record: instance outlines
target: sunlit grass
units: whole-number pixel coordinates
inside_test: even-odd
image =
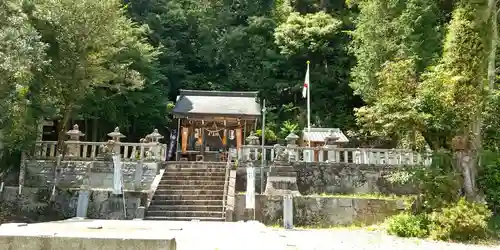
[[[341,194],[323,193],[319,193],[321,194],[316,194],[304,195],[300,197],[311,197],[315,198],[319,197],[330,198],[342,198],[363,199],[371,199],[390,200],[397,200],[404,199],[402,200],[412,199],[414,196],[407,195],[403,196],[382,194],[380,193],[370,193],[348,194]],[[236,194],[240,195],[244,195],[247,193],[245,192],[239,192]]]

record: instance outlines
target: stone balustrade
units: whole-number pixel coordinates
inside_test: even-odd
[[[327,163],[333,163],[356,164],[405,166],[422,165],[426,166],[432,164],[431,152],[419,152],[403,149],[387,149],[365,148],[343,148],[337,147],[334,142],[334,138],[326,138],[324,145],[319,147],[309,147],[299,146],[295,143],[299,137],[292,133],[287,138],[286,152],[289,162],[304,162]],[[276,159],[279,153],[276,151],[280,149],[278,145],[270,146],[264,146],[258,145],[258,141],[255,143],[250,143],[242,146],[238,153],[238,160],[243,161],[249,161],[251,157],[257,155],[258,162],[261,162],[263,157],[267,166],[271,165]],[[285,145],[281,147],[285,150]],[[249,141],[256,138],[250,138]]]
[[[106,152],[111,153],[120,154],[122,159],[128,161],[142,160],[151,161],[165,161],[167,153],[167,145],[159,142],[163,137],[156,128],[152,133],[148,135],[138,143],[122,142],[120,140],[126,136],[120,132],[118,127],[112,132],[107,135],[112,139],[106,142],[96,142],[80,141],[80,137],[84,135],[79,129],[77,124],[66,134],[70,137],[64,143],[66,150],[65,158],[75,160],[97,160]],[[57,141],[36,141],[35,150],[29,155],[36,160],[52,160],[56,159],[58,154]]]

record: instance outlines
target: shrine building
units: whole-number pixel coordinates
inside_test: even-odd
[[[229,154],[236,158],[236,154],[244,143],[244,139],[253,131],[257,130],[257,123],[261,116],[261,108],[257,96],[257,92],[215,91],[185,90],[180,90],[180,94],[172,112],[178,123],[178,130],[181,134],[177,138],[177,144],[176,161],[226,161]]]

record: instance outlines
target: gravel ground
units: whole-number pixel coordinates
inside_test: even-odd
[[[319,249],[324,250],[328,249],[343,250],[351,249],[362,250],[364,249],[369,250],[379,249],[390,250],[404,249],[413,250],[437,250],[441,249],[452,250],[481,250],[500,249],[500,245],[496,246],[486,246],[451,243],[433,241],[417,239],[407,239],[387,235],[381,232],[360,230],[344,229],[304,230],[297,230],[287,231],[280,229],[273,230],[286,242],[288,249],[293,249],[308,250]]]

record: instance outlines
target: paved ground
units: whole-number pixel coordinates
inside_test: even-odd
[[[349,249],[364,250],[373,250],[378,249],[397,250],[401,249],[408,250],[439,250],[443,249],[450,250],[473,250],[500,249],[500,246],[492,247],[481,246],[439,242],[415,239],[406,239],[390,236],[380,232],[373,232],[361,230],[343,229],[333,229],[329,230],[317,230],[287,231],[281,230],[280,235],[286,239],[289,249],[311,250],[314,249],[326,249],[345,250]]]
[[[365,249],[372,249],[396,250],[400,249],[435,250],[443,249],[450,250],[462,250],[469,249],[473,250],[500,249],[500,247],[489,247],[426,241],[413,239],[403,239],[385,235],[379,232],[371,232],[359,230],[338,229],[326,230],[294,230],[288,231],[281,229],[268,228],[259,223],[249,222],[222,223],[218,222],[194,222],[138,221],[84,220],[76,221],[67,221],[32,224],[26,226],[4,225],[0,226],[0,235],[43,235],[48,236],[52,235],[78,237],[137,238],[168,238],[175,237],[178,249],[183,250],[222,250],[247,249],[258,250],[270,249],[274,250],[289,249],[311,250],[316,249],[333,249],[337,250],[352,249],[360,250]]]

